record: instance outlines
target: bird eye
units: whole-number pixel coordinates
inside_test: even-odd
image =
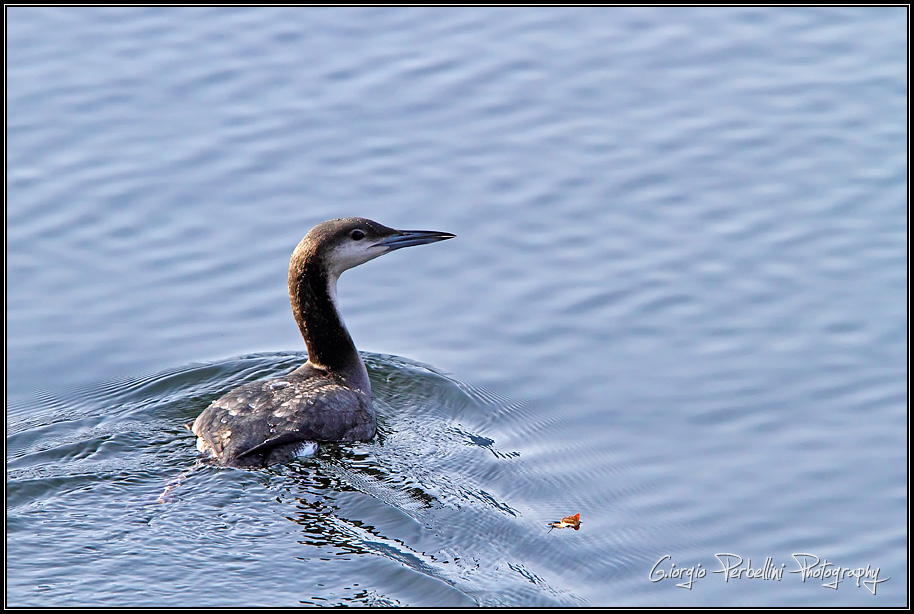
[[[357,230],[353,230],[350,234],[351,238],[356,241],[362,240],[366,236],[365,232],[359,229],[355,229]]]

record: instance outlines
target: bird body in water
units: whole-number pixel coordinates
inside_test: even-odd
[[[400,248],[445,240],[455,235],[436,231],[403,231],[393,229],[363,218],[346,218],[319,223],[302,240],[292,254],[289,271],[289,291],[293,314],[307,346],[308,362],[281,378],[245,384],[215,401],[196,419],[190,430],[197,436],[197,448],[227,466],[252,467],[287,462],[306,449],[313,449],[318,442],[345,442],[370,440],[376,432],[376,420],[368,374],[336,306],[336,287],[338,278],[343,271]]]

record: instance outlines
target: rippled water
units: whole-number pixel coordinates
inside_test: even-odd
[[[7,8],[7,605],[76,606],[369,604],[436,605],[904,605],[907,596],[907,8],[568,9]],[[341,310],[366,360],[378,402],[382,434],[374,442],[323,447],[315,457],[257,472],[197,467],[193,438],[184,427],[213,399],[242,382],[282,374],[305,360],[285,289],[289,253],[312,224],[343,215],[363,215],[390,226],[453,231],[455,241],[400,252],[346,273],[340,283]],[[802,552],[820,558],[819,570],[879,568],[878,584],[798,575]],[[772,579],[718,574],[724,552]],[[549,531],[546,523],[580,512],[582,528]]]

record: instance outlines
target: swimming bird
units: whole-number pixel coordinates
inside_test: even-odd
[[[293,314],[306,344],[308,361],[287,375],[276,379],[245,384],[213,402],[197,418],[191,428],[197,439],[197,448],[224,466],[253,467],[285,462],[320,442],[370,441],[376,433],[376,419],[368,373],[336,306],[337,279],[343,271],[398,249],[450,239],[456,235],[436,231],[396,230],[364,218],[345,218],[319,223],[301,241],[292,254],[289,270],[289,293]]]

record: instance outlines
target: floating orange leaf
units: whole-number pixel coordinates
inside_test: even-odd
[[[576,530],[580,530],[580,513],[575,514],[575,515],[562,518],[562,520],[557,522],[549,523],[550,531],[555,528],[573,528]]]

